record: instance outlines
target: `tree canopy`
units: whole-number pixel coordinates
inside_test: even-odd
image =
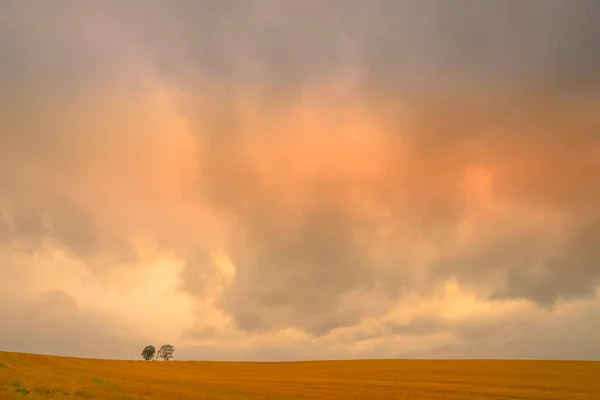
[[[144,360],[148,361],[153,359],[156,352],[155,346],[149,345],[145,347],[142,352],[142,356]]]
[[[175,350],[174,346],[173,346],[169,344],[164,344],[166,345],[161,346],[157,354],[157,358],[164,359],[162,360],[169,361],[172,357],[173,359],[173,354]]]

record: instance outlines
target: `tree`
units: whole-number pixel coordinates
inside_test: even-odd
[[[144,360],[148,361],[153,359],[156,352],[155,347],[151,345],[149,345],[145,347],[142,352],[142,356]]]
[[[175,350],[173,346],[169,344],[164,344],[166,345],[161,346],[157,354],[157,358],[160,358],[166,361],[169,361],[169,359],[173,358],[173,354]]]

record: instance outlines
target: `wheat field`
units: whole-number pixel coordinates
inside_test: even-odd
[[[589,400],[600,399],[600,362],[558,361],[442,360],[371,360],[291,362],[287,363],[201,362],[176,361],[162,362],[96,360],[0,352],[0,399],[85,399],[144,400],[261,399],[265,400],[308,399],[512,399],[542,399]]]

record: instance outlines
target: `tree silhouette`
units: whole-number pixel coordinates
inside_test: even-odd
[[[149,345],[145,347],[142,352],[142,356],[144,360],[148,361],[153,359],[156,352],[155,347],[151,345]]]
[[[157,354],[157,358],[160,358],[166,361],[169,361],[173,356],[175,349],[172,345],[168,344],[164,344],[166,345],[161,346]]]

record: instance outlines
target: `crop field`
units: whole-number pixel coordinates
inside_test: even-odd
[[[246,399],[280,400],[293,399],[484,399],[545,399],[586,400],[600,399],[600,362],[552,361],[435,360],[390,360],[322,361],[279,363],[156,361],[118,361],[83,359],[0,352],[0,399],[70,399],[159,400]]]

